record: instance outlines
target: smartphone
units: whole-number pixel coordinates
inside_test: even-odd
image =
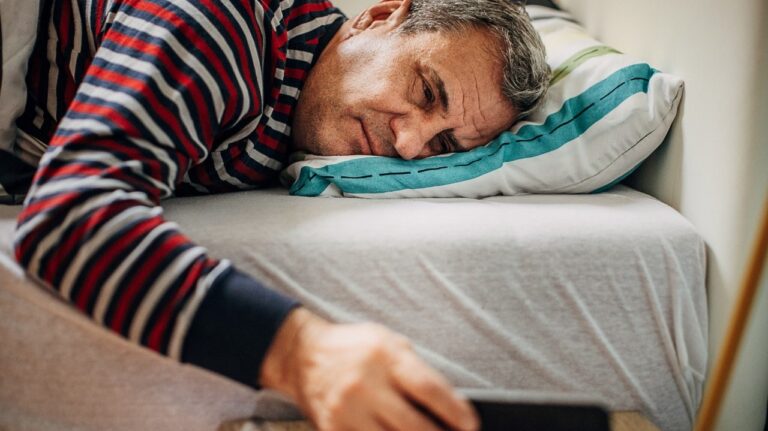
[[[537,392],[511,392],[467,390],[463,391],[477,411],[481,424],[481,431],[610,431],[609,416],[607,410],[600,401],[588,396],[568,394]],[[444,424],[436,421],[441,428],[447,430]]]
[[[594,405],[576,405],[553,403],[534,403],[519,401],[513,402],[499,401],[473,400],[472,402],[479,415],[481,423],[481,431],[610,431],[609,425],[608,414],[602,407]]]

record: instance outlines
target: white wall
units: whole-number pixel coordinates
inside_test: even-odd
[[[333,0],[332,3],[338,7],[350,18],[354,17],[360,12],[364,10],[367,6],[373,4],[377,2],[377,0]]]
[[[687,83],[684,104],[667,142],[630,181],[635,186],[654,195],[676,208],[694,224],[708,244],[708,285],[710,305],[710,356],[714,362],[742,276],[755,232],[758,214],[768,192],[768,54],[768,3],[763,0],[744,0],[729,2],[717,0],[640,1],[620,0],[565,0],[560,3],[573,12],[595,35],[616,48],[644,59],[660,69],[683,77]],[[768,391],[768,295],[763,281],[762,294],[756,303],[752,321],[725,404],[725,410],[718,425],[719,430],[763,430]]]

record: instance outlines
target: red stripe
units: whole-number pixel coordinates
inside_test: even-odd
[[[294,4],[291,9],[285,20],[286,26],[287,28],[291,28],[291,21],[296,18],[312,13],[317,12],[322,12],[334,6],[328,2],[320,2],[318,3],[310,3]]]
[[[257,53],[253,53],[257,58],[264,50],[264,40],[263,42],[264,35],[258,30],[260,26],[266,29],[271,28],[268,22],[263,22],[259,23],[256,19],[256,14],[254,10],[250,7],[251,3],[247,1],[245,6],[247,10],[246,18],[249,19],[250,28],[252,28],[256,41],[257,49]],[[264,16],[264,12],[265,8],[260,4],[255,6],[260,8],[261,15]],[[258,58],[259,63],[263,63],[263,59]]]
[[[117,307],[109,326],[117,332],[121,332],[121,328],[123,327],[129,308],[140,291],[147,288],[147,279],[158,267],[162,259],[167,256],[175,249],[187,243],[187,239],[177,232],[169,231],[163,234],[168,236],[161,245],[153,247],[152,252],[147,251],[138,262],[141,264],[139,272],[131,274],[128,287],[117,299]]]
[[[220,4],[218,2],[214,3],[206,1],[201,4],[214,15],[217,19],[216,23],[222,24],[228,36],[229,46],[233,46],[237,49],[236,59],[239,60],[239,69],[243,75],[242,79],[244,80],[249,92],[250,97],[255,103],[255,109],[258,110],[259,106],[259,102],[258,98],[259,92],[254,85],[256,81],[256,76],[249,74],[249,71],[255,67],[248,62],[256,59],[251,59],[246,51],[247,42],[241,38],[236,29],[234,24],[225,14],[220,7],[213,7]],[[255,26],[252,32],[258,33]],[[237,10],[229,13],[237,14]],[[259,74],[259,71],[254,72]]]
[[[192,287],[196,285],[201,273],[204,268],[203,262],[197,260],[186,272],[186,274],[181,284],[172,297],[164,306],[156,322],[151,329],[147,342],[147,346],[152,349],[160,352],[163,348],[162,344],[163,336],[167,331],[174,309],[178,308],[185,301],[188,294]]]
[[[96,6],[94,16],[94,21],[96,24],[95,29],[100,29],[104,28],[104,14],[106,11],[104,6],[105,0],[96,0]],[[102,33],[98,31],[94,31],[94,42],[97,47],[101,44],[99,37]]]
[[[199,34],[199,30],[192,27],[189,22],[167,9],[158,6],[149,2],[139,0],[131,2],[135,9],[146,12],[158,20],[166,21],[166,28],[172,28],[181,33],[183,36],[182,40],[195,41],[195,49],[203,54],[208,66],[213,67],[213,74],[225,88],[230,97],[235,98],[239,93],[234,84],[230,73],[225,69],[224,65],[220,59],[222,55],[214,50]],[[234,114],[233,110],[234,104],[224,100],[225,104],[225,108],[221,122],[228,122]],[[174,76],[178,81],[182,81],[186,77],[180,76]],[[199,100],[198,103],[203,103],[203,100]]]
[[[167,144],[181,143],[185,147],[185,151],[192,154],[196,151],[194,145],[181,127],[179,114],[175,114],[168,110],[158,99],[156,92],[152,91],[144,81],[112,71],[94,65],[89,72],[89,74],[99,79],[132,89],[141,94],[142,98],[148,102],[150,109],[148,111],[159,117],[161,125],[166,125],[171,128],[170,136],[174,141]]]
[[[98,285],[96,281],[98,277],[115,269],[113,266],[117,257],[127,249],[135,247],[139,240],[162,223],[163,221],[161,217],[152,217],[136,225],[133,229],[111,239],[110,245],[98,258],[89,269],[86,277],[83,282],[83,288],[80,292],[77,299],[78,307],[85,310],[87,303],[93,294],[94,290]]]
[[[172,61],[163,47],[146,41],[139,40],[123,34],[115,30],[108,33],[106,39],[117,44],[152,56],[176,81],[171,83],[179,88],[187,90],[193,100],[197,101],[197,107],[207,107],[208,103],[199,103],[205,100],[196,80],[178,69]],[[202,143],[209,148],[213,139],[212,125],[210,121],[206,121],[204,116],[194,123],[200,128]],[[183,133],[179,133],[178,128],[174,130],[175,135],[183,139],[181,143],[184,147],[184,151],[194,157],[199,151]],[[156,97],[147,84],[139,80],[132,79],[138,86],[134,88],[145,98]],[[126,76],[115,72],[115,77],[119,79]],[[177,124],[179,120],[174,120],[169,123]],[[171,117],[175,117],[179,115],[170,113]],[[183,99],[178,103],[186,103]]]
[[[308,72],[308,70],[301,69],[295,68],[287,68],[285,71],[285,77],[287,77],[303,81],[305,78]]]
[[[62,192],[58,194],[38,200],[31,204],[27,205],[19,217],[19,224],[23,224],[31,218],[39,213],[47,212],[55,208],[64,207],[67,205],[68,201],[81,195],[79,191],[74,190],[72,191]]]
[[[77,251],[78,244],[87,236],[110,218],[132,204],[127,202],[122,202],[97,209],[91,216],[85,219],[81,219],[82,223],[61,242],[54,247],[55,252],[49,260],[46,268],[43,268],[43,278],[53,284],[55,272],[63,266],[62,261],[66,258],[71,258]]]
[[[59,20],[56,24],[56,32],[59,40],[58,42],[58,46],[61,52],[67,52],[71,46],[72,38],[73,33],[71,29],[72,13],[71,6],[71,2],[67,1],[59,2],[60,8],[60,15]]]

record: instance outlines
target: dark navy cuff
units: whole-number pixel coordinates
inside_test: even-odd
[[[300,305],[297,301],[265,287],[250,277],[232,268],[219,278],[206,295],[196,313],[188,331],[183,347],[181,360],[204,368],[255,388],[259,388],[258,379],[261,365],[277,331],[291,310]]]

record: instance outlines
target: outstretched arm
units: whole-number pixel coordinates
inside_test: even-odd
[[[235,31],[253,20],[252,2],[241,1],[157,2],[124,1],[99,24],[98,49],[38,169],[18,225],[15,248],[17,259],[28,271],[101,324],[135,342],[182,361],[190,362],[255,387],[262,358],[282,320],[297,303],[268,289],[190,241],[175,224],[164,220],[160,200],[171,195],[190,167],[209,156],[216,138],[241,119],[258,116],[262,109],[260,89],[254,84],[261,81],[259,38],[253,32]]]
[[[272,387],[292,397],[322,430],[435,429],[411,403],[422,404],[455,429],[474,429],[476,420],[468,404],[454,393],[445,380],[420,360],[402,337],[374,325],[337,325],[325,321],[232,267],[227,261],[214,259],[163,217],[160,199],[170,196],[191,167],[210,156],[215,141],[241,120],[260,116],[262,110],[259,83],[263,81],[260,53],[264,38],[241,31],[243,22],[253,24],[255,1],[154,1],[126,0],[108,18],[96,54],[40,165],[19,221],[15,246],[17,258],[27,271],[103,325],[137,343],[174,358],[200,366],[251,386]],[[206,33],[212,28],[230,33],[220,37]]]

